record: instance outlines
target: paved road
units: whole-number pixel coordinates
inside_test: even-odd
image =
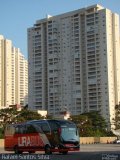
[[[69,155],[62,155],[57,153],[53,153],[55,154],[49,156],[47,155],[41,155],[44,153],[40,152],[36,152],[39,154],[31,155],[30,157],[26,157],[26,155],[25,154],[21,155],[19,156],[21,157],[14,158],[13,156],[12,160],[24,160],[22,159],[27,160],[32,159],[32,160],[36,159],[36,160],[40,159],[39,160],[47,159],[52,160],[120,160],[120,144],[91,144],[87,145],[81,145],[81,151],[79,152],[74,152],[76,153],[72,152],[67,154]],[[3,150],[1,147],[0,153],[8,153],[4,151]],[[4,160],[7,158],[3,156],[0,160]],[[10,160],[10,157],[9,158]]]
[[[115,151],[120,152],[120,144],[90,144],[88,145],[84,144],[86,145],[81,145],[81,147],[80,151],[83,152],[98,152],[107,151],[105,152],[109,151],[114,152],[117,152]]]

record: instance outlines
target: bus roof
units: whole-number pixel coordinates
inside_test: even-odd
[[[60,125],[63,124],[75,124],[71,121],[67,120],[63,120],[49,119],[45,119],[43,120],[35,120],[27,121],[27,123],[38,123],[45,122],[45,121],[49,123],[50,122],[54,122]]]
[[[38,120],[31,120],[24,122],[18,123],[10,124],[7,126],[11,125],[15,127],[19,125],[32,124],[39,123],[46,122],[50,123],[48,122],[53,122],[59,125],[62,125],[67,124],[65,125],[69,124],[68,125],[72,124],[75,125],[75,123],[71,121],[67,120],[63,120],[49,119],[42,119]]]

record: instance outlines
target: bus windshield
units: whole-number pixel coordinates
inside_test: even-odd
[[[76,128],[62,127],[61,130],[61,135],[64,141],[79,141],[79,136],[77,128]]]

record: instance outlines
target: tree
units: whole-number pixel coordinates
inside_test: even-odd
[[[99,111],[92,111],[94,112],[85,113],[84,115],[88,116],[89,119],[91,119],[92,125],[94,128],[94,129],[98,129],[98,128],[102,130],[104,130],[107,126],[105,119],[102,117]]]
[[[86,115],[73,115],[75,116],[70,116],[70,119],[76,124],[79,129],[80,133],[80,136],[88,136],[88,131],[87,131],[89,127],[90,129],[91,124],[91,120],[89,119],[88,118]]]
[[[1,128],[5,128],[6,125],[11,123],[15,123],[24,122],[30,120],[35,120],[44,119],[44,117],[43,117],[35,111],[29,110],[29,109],[25,107],[25,109],[24,107],[21,111],[17,111],[17,109],[15,108],[5,108],[0,110],[0,116],[1,124]]]
[[[44,119],[44,117],[42,116],[36,111],[29,110],[28,108],[23,108],[16,117],[15,116],[14,122],[24,122],[30,120],[35,120]]]
[[[5,109],[1,109],[0,112],[1,128],[5,128],[6,124],[11,123],[12,123],[18,114],[19,114],[16,108],[3,108]]]
[[[53,117],[54,116],[50,115],[47,114],[45,118],[48,119],[53,119]]]
[[[39,112],[33,111],[28,109],[28,107],[23,107],[21,111],[19,111],[15,108],[5,108],[0,110],[0,118],[1,122],[0,131],[0,137],[3,137],[4,130],[7,124],[17,123],[24,122],[30,120],[35,120],[44,119],[44,117],[43,117],[39,114],[37,113]]]
[[[114,121],[115,129],[120,129],[120,103],[116,105],[115,108],[115,119],[113,119]]]
[[[85,113],[80,115],[72,116],[70,118],[75,124],[76,122],[78,129],[79,127],[80,132],[80,136],[107,136],[106,127],[107,125],[104,119],[100,114],[98,111],[92,111],[94,112]]]

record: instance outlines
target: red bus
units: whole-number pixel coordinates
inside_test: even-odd
[[[70,151],[79,151],[80,147],[79,139],[79,135],[78,130],[76,126],[73,122],[65,120],[34,120],[32,121],[28,121],[24,123],[18,124],[13,124],[6,126],[5,133],[5,137],[4,146],[6,151],[13,151],[17,154],[21,154],[23,152],[35,153],[35,151],[45,151],[46,154],[50,154],[53,152],[58,152],[63,154],[67,154],[69,150]]]

